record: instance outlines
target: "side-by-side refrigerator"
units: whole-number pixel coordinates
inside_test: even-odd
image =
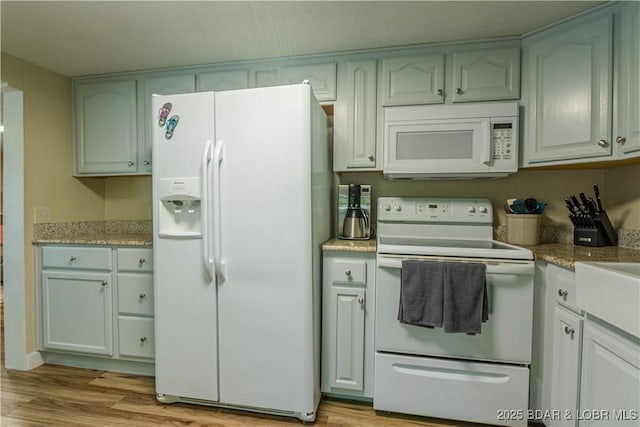
[[[320,341],[321,243],[330,237],[331,178],[327,118],[307,84],[287,86],[152,97],[155,114],[153,142],[154,275],[156,385],[157,399],[164,403],[181,402],[219,406],[290,416],[313,422],[320,399]]]

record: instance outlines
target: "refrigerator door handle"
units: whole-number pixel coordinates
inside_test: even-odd
[[[220,283],[225,282],[225,264],[222,259],[221,248],[221,190],[221,166],[224,156],[224,142],[221,140],[214,145],[213,166],[214,171],[213,190],[213,199],[215,205],[213,219],[214,228],[213,232],[214,238],[214,255],[213,259],[215,268],[215,272]]]
[[[201,211],[202,217],[201,221],[202,227],[202,247],[203,263],[206,271],[210,279],[214,279],[213,268],[213,264],[210,238],[209,215],[210,206],[209,197],[209,185],[211,173],[210,165],[211,161],[211,150],[212,140],[207,140],[202,156],[201,177],[201,188],[202,192],[201,201]]]

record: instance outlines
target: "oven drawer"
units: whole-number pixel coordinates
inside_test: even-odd
[[[375,358],[375,378],[373,407],[378,410],[457,420],[508,426],[527,426],[529,370],[525,367],[471,362],[467,361],[437,359],[424,357],[415,357],[376,353]]]

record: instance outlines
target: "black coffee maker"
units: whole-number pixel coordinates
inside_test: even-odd
[[[339,238],[346,239],[360,239],[364,240],[370,238],[369,218],[366,212],[361,206],[361,186],[356,184],[349,184],[348,191],[348,204],[345,216],[343,222],[342,232]]]

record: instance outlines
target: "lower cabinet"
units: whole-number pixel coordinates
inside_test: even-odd
[[[542,343],[544,356],[538,359],[536,369],[542,370],[542,384],[532,382],[531,394],[542,396],[531,408],[539,420],[548,426],[640,426],[640,337],[635,337],[581,310],[576,304],[576,292],[579,287],[573,271],[551,264],[545,264],[538,271],[544,280],[539,284],[545,291],[544,303],[535,308],[543,319],[544,339]]]
[[[640,340],[614,328],[588,317],[585,324],[582,358],[582,369],[580,395],[580,426],[640,426]]]
[[[322,391],[329,394],[368,398],[373,398],[373,359],[374,355],[373,338],[373,300],[375,288],[375,258],[373,253],[325,252],[323,260],[322,373]]]
[[[37,259],[39,284],[36,294],[38,305],[38,347],[46,362],[100,369],[146,374],[153,374],[154,342],[152,248],[108,247],[65,245],[43,245],[37,247]]]
[[[112,312],[112,291],[113,285],[110,273],[94,272],[71,272],[43,271],[42,279],[43,347],[50,349],[107,355],[113,355]]]
[[[551,391],[551,404],[553,410],[560,414],[574,414],[578,407],[578,399],[581,351],[582,321],[580,316],[561,306],[556,306],[553,327],[553,349]],[[578,425],[575,417],[560,416],[550,418],[550,426],[573,426]]]

